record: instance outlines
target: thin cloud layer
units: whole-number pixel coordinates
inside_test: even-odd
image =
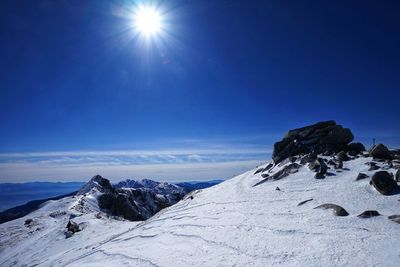
[[[266,148],[231,148],[188,150],[179,149],[171,150],[128,150],[106,151],[76,151],[12,153],[0,153],[0,182],[18,182],[38,180],[60,181],[85,180],[96,174],[101,174],[113,180],[120,180],[128,178],[148,178],[167,181],[225,179],[251,168],[270,158],[271,150]]]

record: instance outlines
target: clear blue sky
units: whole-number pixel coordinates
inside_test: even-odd
[[[97,173],[108,175],[112,179],[145,177],[166,180],[227,178],[270,157],[270,147],[289,129],[322,120],[333,119],[352,130],[357,139],[369,145],[373,137],[393,147],[400,146],[400,48],[400,4],[396,1],[248,1],[198,0],[158,1],[159,9],[163,14],[169,32],[150,43],[140,39],[131,28],[132,20],[128,15],[136,1],[75,0],[55,1],[48,0],[26,1],[5,0],[0,2],[0,181],[51,180],[84,180]]]

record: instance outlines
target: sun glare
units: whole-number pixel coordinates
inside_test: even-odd
[[[137,31],[146,36],[153,36],[159,34],[162,28],[162,18],[160,14],[157,10],[156,8],[148,6],[140,6],[142,7],[138,7],[138,9],[134,16],[134,25],[137,30]]]

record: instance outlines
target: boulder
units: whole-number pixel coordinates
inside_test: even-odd
[[[400,225],[400,215],[392,215],[387,217],[394,222],[399,223]]]
[[[72,237],[74,233],[71,231],[66,231],[65,234],[65,238],[68,238]]]
[[[363,173],[359,173],[356,179],[356,181],[364,179],[370,177],[368,175]]]
[[[347,152],[341,151],[336,155],[336,156],[339,161],[348,161],[350,159],[346,153]]]
[[[70,219],[66,227],[68,232],[69,230],[70,232],[75,233],[81,231],[81,230],[78,224],[74,222],[71,220]]]
[[[272,157],[275,163],[279,163],[289,157],[311,153],[318,154],[323,153],[327,155],[332,153],[336,153],[347,149],[347,145],[353,140],[353,135],[350,130],[339,125],[334,121],[317,122],[316,124],[292,130],[287,133],[282,140],[274,144],[274,149]]]
[[[398,186],[392,175],[391,175],[386,171],[378,171],[373,175],[371,179],[370,184],[374,186],[377,191],[384,195],[389,195],[393,193],[398,187]]]
[[[372,165],[371,167],[370,165],[370,169],[369,167],[368,171],[372,171],[380,169],[380,167],[376,165]]]
[[[382,144],[377,144],[379,145],[375,145],[370,151],[370,156],[374,157],[372,158],[383,159],[391,159],[391,155],[390,152],[387,147]]]
[[[357,215],[357,217],[364,218],[369,218],[377,216],[380,216],[381,214],[375,210],[368,210],[361,213],[362,214]]]
[[[333,210],[335,215],[338,216],[347,216],[349,215],[347,211],[343,208],[340,206],[335,204],[327,203],[328,204],[323,204],[316,207],[313,209],[331,209]]]
[[[348,151],[353,151],[357,153],[358,154],[359,154],[364,151],[366,150],[363,144],[361,143],[352,143],[348,145]]]

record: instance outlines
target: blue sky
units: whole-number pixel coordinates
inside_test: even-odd
[[[98,172],[115,180],[126,178],[152,178],[162,180],[190,180],[228,178],[270,158],[271,148],[286,130],[323,120],[333,119],[352,130],[358,140],[370,146],[372,137],[393,147],[400,146],[400,125],[398,106],[400,95],[400,26],[400,5],[394,1],[210,1],[153,1],[163,15],[168,32],[150,42],[144,41],[132,28],[132,11],[139,1],[81,1],[75,0],[55,1],[45,0],[17,2],[9,0],[0,2],[0,59],[0,181],[55,180],[86,180]]]

